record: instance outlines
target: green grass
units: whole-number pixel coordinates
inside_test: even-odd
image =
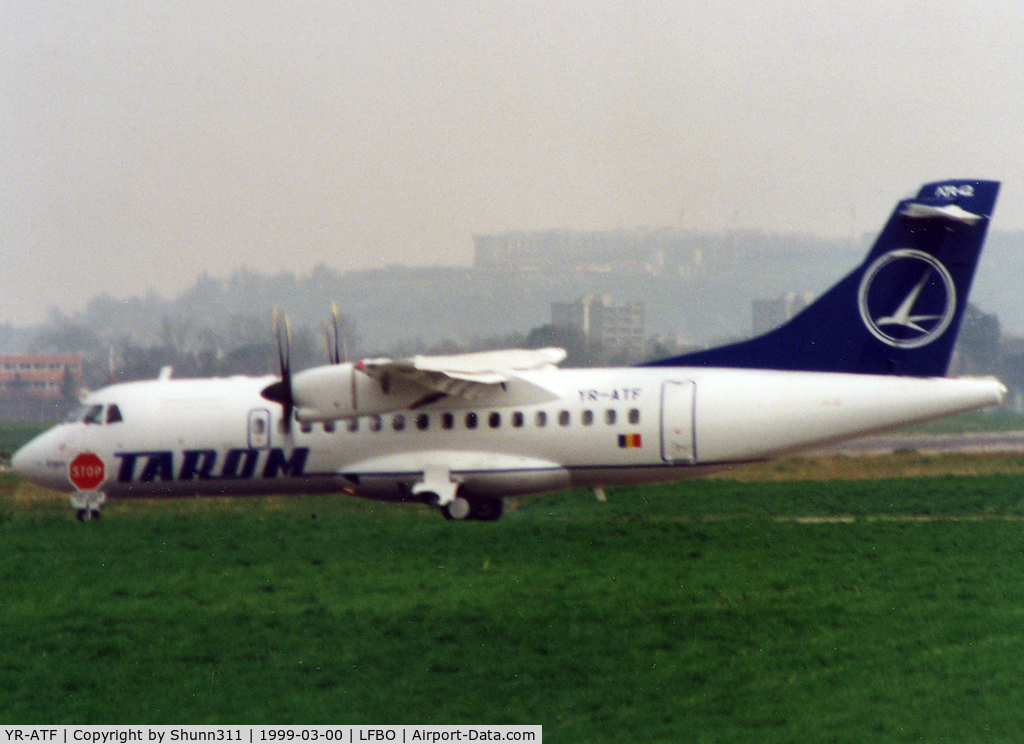
[[[50,427],[53,424],[46,424],[31,422],[21,422],[0,420],[0,459],[6,460],[20,447],[38,434]]]
[[[904,428],[903,431],[917,433],[948,434],[962,433],[1016,431],[1024,429],[1024,414],[1000,408],[994,408],[959,414]]]
[[[8,476],[0,482],[0,721],[7,723],[541,723],[547,742],[687,741],[711,742],[1017,741],[1024,726],[1024,577],[1019,569],[1024,558],[1024,475],[990,475],[901,479],[746,483],[720,479],[659,488],[612,489],[607,505],[580,491],[526,500],[498,523],[449,524],[427,510],[328,497],[114,503],[98,523],[75,524],[66,503]],[[855,515],[851,523],[802,523],[792,518],[807,515]]]

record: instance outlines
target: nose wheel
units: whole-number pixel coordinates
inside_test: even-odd
[[[101,515],[101,509],[106,501],[106,497],[104,493],[99,491],[77,491],[71,495],[70,499],[71,505],[76,511],[76,517],[78,521],[85,522],[99,519]]]

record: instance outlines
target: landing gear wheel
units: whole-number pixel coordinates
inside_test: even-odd
[[[99,519],[101,514],[100,510],[106,501],[106,496],[103,492],[97,491],[75,491],[70,498],[71,505],[76,511],[76,517],[79,521],[84,522]]]
[[[472,517],[481,521],[494,521],[498,519],[503,515],[504,503],[500,498],[479,498],[472,501]]]
[[[460,521],[467,519],[471,514],[471,504],[467,499],[460,497],[456,497],[455,499],[443,507],[442,510],[446,519]]]

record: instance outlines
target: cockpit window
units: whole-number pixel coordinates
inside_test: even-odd
[[[93,404],[80,407],[67,416],[66,423],[105,424],[111,424],[118,423],[123,421],[123,417],[119,408],[115,403],[108,406],[101,404]]]

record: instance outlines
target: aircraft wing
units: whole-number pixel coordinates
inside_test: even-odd
[[[536,350],[506,350],[443,356],[417,356],[401,359],[380,358],[363,360],[356,363],[333,364],[307,369],[295,374],[287,385],[282,381],[269,386],[263,394],[269,400],[290,402],[294,406],[296,418],[305,422],[350,418],[425,406],[448,396],[472,405],[527,405],[556,399],[560,392],[549,389],[545,383],[528,379],[522,373],[552,368],[567,355],[563,349],[547,348]]]
[[[380,382],[383,388],[388,388],[394,380],[399,379],[414,383],[435,393],[474,400],[497,385],[503,387],[516,377],[517,372],[532,371],[555,366],[566,357],[566,350],[558,348],[533,349],[512,349],[451,355],[416,355],[409,358],[394,360],[386,358],[364,360],[357,363],[356,368]]]

